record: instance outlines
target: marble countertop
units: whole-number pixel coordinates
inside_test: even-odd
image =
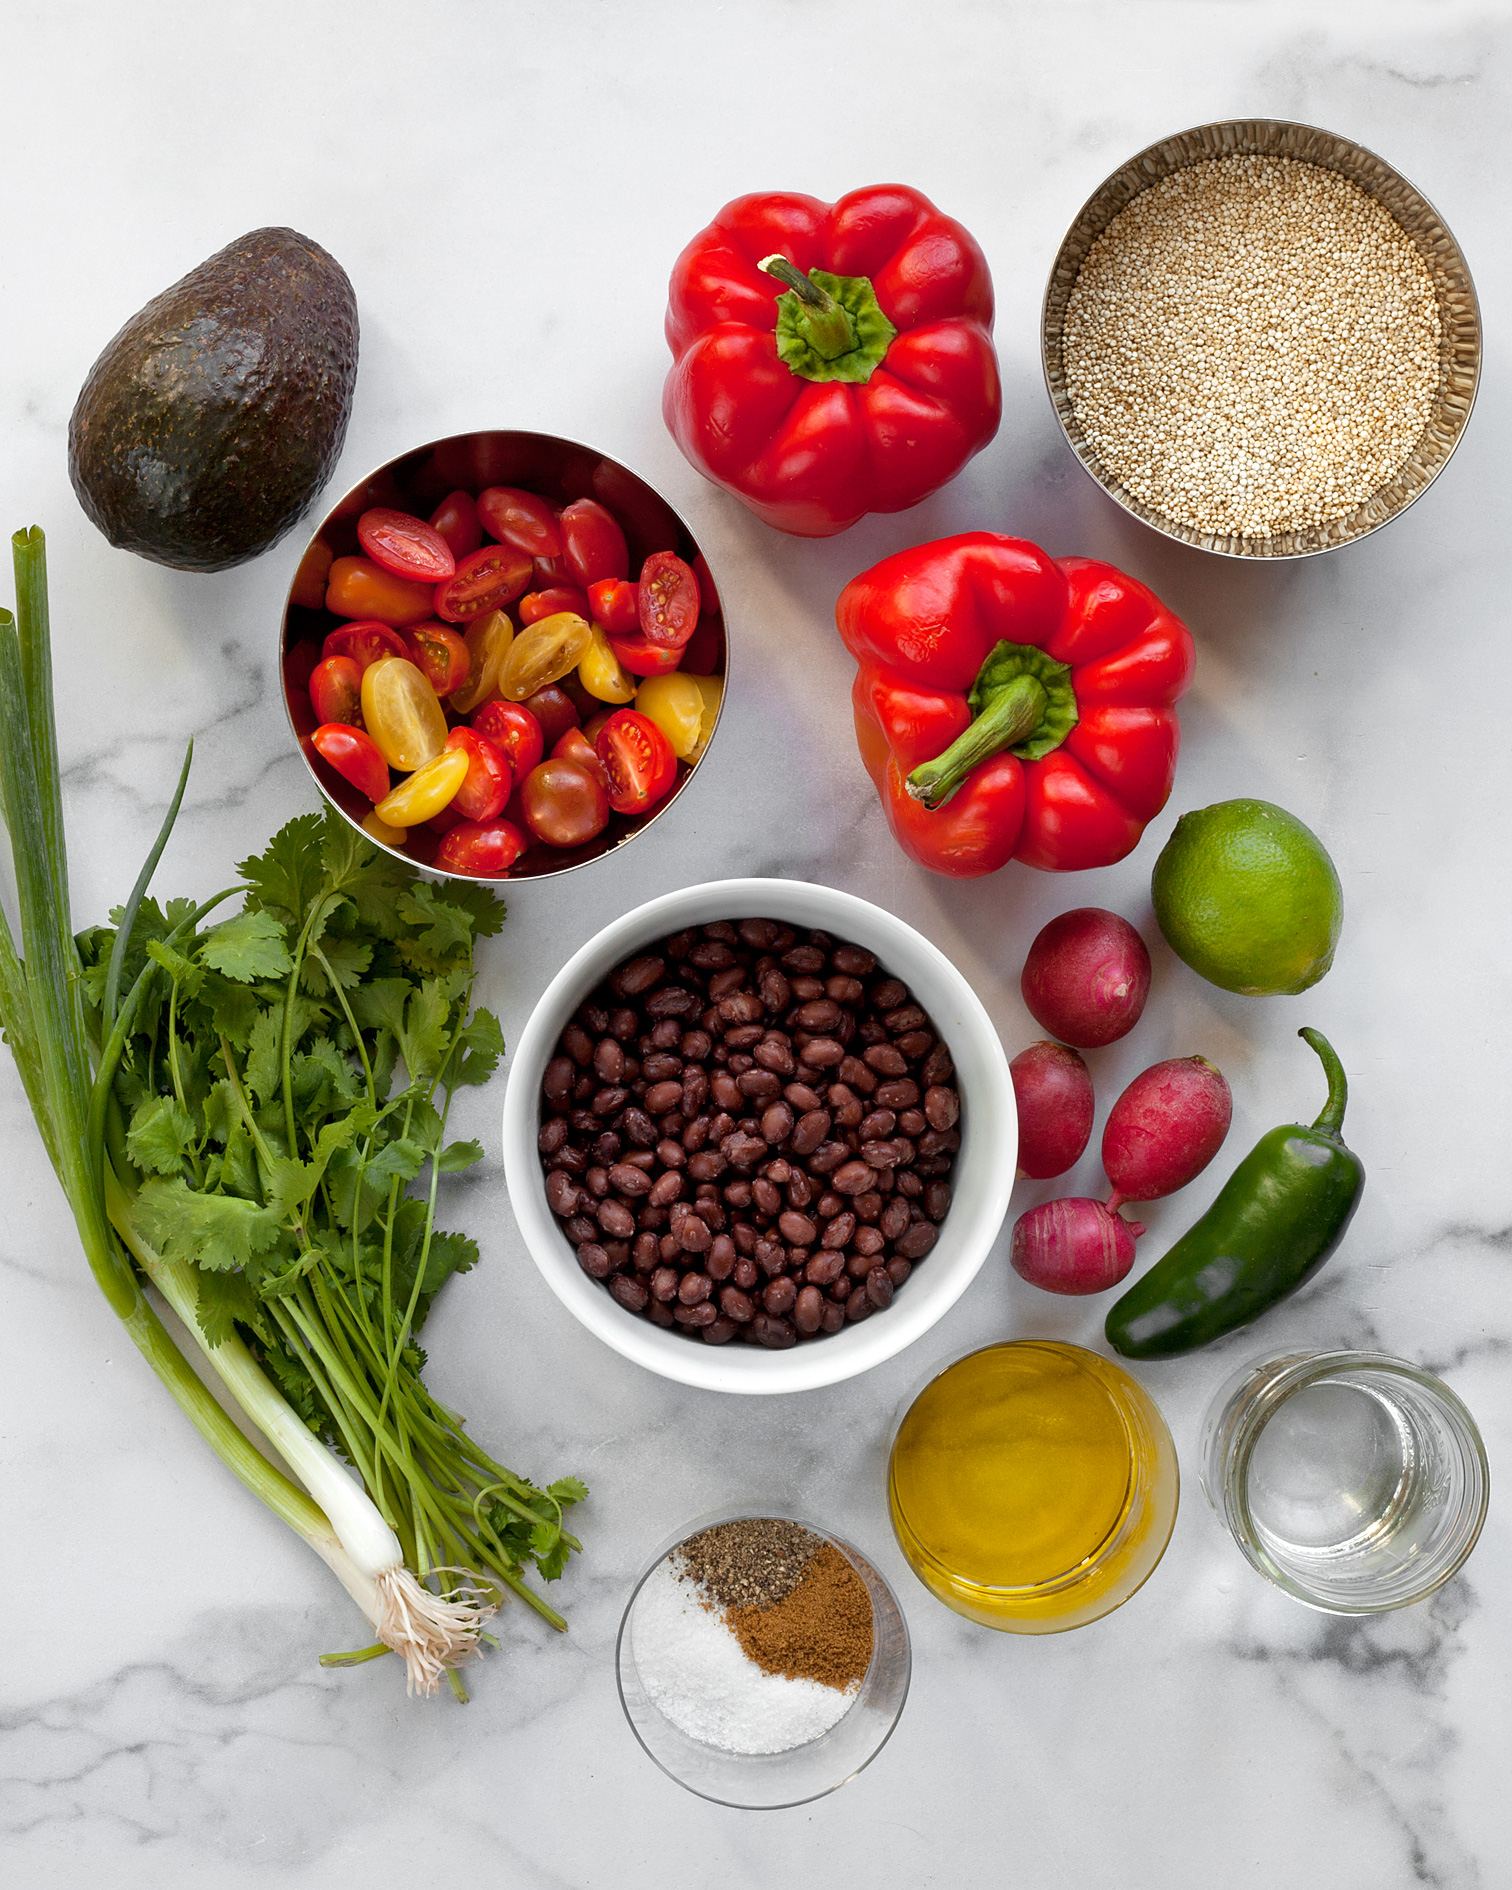
[[[940,944],[974,981],[1011,1053],[1036,1034],[1016,991],[1023,950],[1048,916],[1082,902],[1127,912],[1156,944],[1156,993],[1136,1034],[1093,1060],[1103,1105],[1145,1063],[1201,1050],[1229,1075],[1236,1116],[1227,1154],[1179,1199],[1148,1209],[1149,1255],[1189,1222],[1258,1133],[1314,1103],[1318,1073],[1293,1033],[1311,1022],[1341,1046],[1354,1086],[1349,1132],[1372,1178],[1347,1244],[1318,1283],[1251,1333],[1143,1377],[1177,1436],[1186,1492],[1169,1553],[1146,1589],[1100,1625],[1047,1640],[991,1634],[950,1615],[915,1583],[889,1537],[881,1474],[896,1404],[929,1366],[1008,1334],[1101,1342],[1102,1303],[1051,1300],[1016,1281],[1000,1246],[956,1309],[904,1356],[834,1391],[748,1402],[669,1385],[614,1356],[568,1319],[513,1230],[496,1158],[459,1189],[450,1217],[481,1240],[485,1264],[446,1293],[428,1329],[432,1382],[522,1470],[586,1477],[585,1553],[555,1594],[573,1624],[565,1641],[515,1610],[469,1704],[406,1702],[393,1662],[328,1674],[315,1661],[361,1629],[328,1573],[193,1438],[96,1293],[8,1060],[0,1059],[5,1357],[0,1382],[7,1628],[0,1668],[0,1861],[15,1886],[335,1890],[468,1880],[532,1890],[979,1886],[1156,1890],[1238,1886],[1491,1890],[1512,1880],[1504,1763],[1512,1742],[1512,1543],[1500,1503],[1465,1574],[1427,1605],[1364,1623],[1306,1612],[1251,1573],[1202,1501],[1194,1447],[1209,1394],[1245,1357],[1295,1346],[1376,1346],[1441,1370],[1478,1415],[1498,1475],[1512,1426],[1507,811],[1512,802],[1506,590],[1509,268],[1504,129],[1512,113],[1512,22],[1504,5],[1064,4],[516,0],[510,5],[92,5],[7,10],[0,524],[48,529],[75,920],[93,922],[127,891],[193,733],[197,766],[157,888],[205,895],[311,796],[277,698],[275,626],[302,536],[228,575],[181,576],[112,550],[81,516],[65,477],[65,424],[86,368],[128,314],[223,243],[258,224],[290,223],[328,246],[353,277],[364,325],[356,411],[336,488],[415,441],[483,424],[535,427],[593,441],[647,475],[693,523],[722,582],[736,646],[731,712],[693,787],[640,844],[559,884],[520,885],[480,981],[512,1040],[556,964],[617,911],[692,880],[753,871],[826,880],[891,907]],[[1366,542],[1302,564],[1243,568],[1151,535],[1100,497],[1060,440],[1037,367],[1037,310],[1047,264],[1082,199],[1126,156],[1169,130],[1249,113],[1297,118],[1350,134],[1398,165],[1440,208],[1476,271],[1489,344],[1479,408],[1455,462],[1408,515]],[[928,877],[894,849],[853,749],[832,601],[845,580],[894,548],[984,525],[1114,561],[1152,585],[1194,628],[1200,653],[1174,800],[1131,860],[1069,882],[1017,867],[970,885]],[[770,184],[827,195],[894,176],[919,185],[979,236],[995,273],[1006,413],[996,442],[936,499],[820,543],[777,536],[686,466],[659,420],[665,280],[674,254],[729,196]],[[647,1762],[620,1716],[611,1655],[628,1581],[678,1523],[758,1486],[862,1544],[895,1582],[915,1639],[913,1697],[880,1760],[836,1796],[789,1813],[743,1814],[695,1801]],[[1148,870],[1178,811],[1240,794],[1277,800],[1323,835],[1345,883],[1347,925],[1333,974],[1303,999],[1241,1000],[1204,985],[1161,947],[1148,910]],[[495,1150],[502,1083],[468,1094],[464,1127]]]

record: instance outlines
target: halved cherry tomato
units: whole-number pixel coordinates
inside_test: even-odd
[[[550,685],[537,691],[519,705],[532,714],[541,730],[545,747],[552,747],[567,729],[579,725],[580,717],[576,706],[561,688],[555,685]]]
[[[399,656],[408,660],[411,655],[409,645],[399,631],[375,620],[342,625],[327,635],[321,653],[322,661],[340,656],[350,658],[356,662],[360,671],[364,671],[375,662],[386,656]]]
[[[641,633],[631,636],[611,636],[609,642],[620,664],[633,675],[650,676],[671,672],[680,666],[682,649],[651,644]]]
[[[467,756],[458,750],[443,749],[401,780],[375,808],[379,818],[391,825],[409,828],[430,820],[452,801],[468,771]]]
[[[642,568],[638,585],[638,606],[641,632],[651,644],[679,649],[687,643],[696,629],[700,613],[700,598],[697,580],[691,567],[673,552],[657,552],[647,558]]]
[[[701,614],[705,616],[718,616],[721,611],[719,596],[704,556],[701,552],[696,554],[691,567],[698,582],[701,604]]]
[[[704,710],[697,742],[687,758],[690,766],[700,760],[710,741],[721,706],[724,687],[724,677],[719,675],[705,676],[699,675],[692,678],[701,692]]]
[[[333,552],[323,539],[316,538],[304,553],[291,586],[290,603],[301,608],[319,610],[324,604],[328,576],[333,560]]]
[[[382,569],[398,577],[420,583],[435,583],[454,575],[457,560],[442,535],[423,520],[404,512],[387,508],[371,508],[360,516],[357,525],[358,540],[368,555]]]
[[[413,583],[384,570],[367,558],[349,556],[336,559],[331,565],[324,606],[335,616],[357,620],[374,619],[391,626],[400,627],[427,619],[432,615],[432,587]]]
[[[518,613],[522,624],[527,626],[547,616],[567,611],[586,617],[591,613],[587,593],[574,586],[558,585],[547,589],[529,592],[519,600]]]
[[[596,742],[598,733],[608,720],[609,716],[613,711],[612,707],[606,706],[583,725],[582,732],[590,744]]]
[[[433,596],[434,615],[450,623],[466,623],[489,611],[503,608],[524,592],[533,574],[531,558],[507,545],[488,545],[462,559],[453,576],[436,586]]]
[[[588,621],[572,612],[559,612],[528,627],[513,641],[498,674],[498,692],[508,700],[523,701],[542,687],[558,682],[576,667],[591,644],[592,628]]]
[[[623,532],[611,514],[594,500],[581,499],[566,507],[560,515],[563,560],[570,575],[568,580],[584,588],[606,579],[624,579],[628,577],[629,555]]]
[[[471,726],[501,751],[514,777],[517,781],[539,764],[545,752],[542,725],[525,705],[496,700],[485,703],[473,713],[470,719]]]
[[[364,727],[388,763],[397,770],[415,770],[429,762],[445,748],[447,725],[438,699],[419,669],[406,659],[388,657],[369,667],[363,674],[361,694]],[[393,818],[390,824],[409,825],[409,821]]]
[[[474,500],[467,491],[459,489],[448,495],[432,515],[429,523],[445,541],[458,562],[479,548],[484,536]]]
[[[619,709],[612,714],[596,738],[595,749],[608,775],[609,804],[617,812],[629,815],[641,813],[658,803],[675,783],[677,770],[676,756],[665,734],[648,716],[632,709]]]
[[[322,657],[322,653],[318,645],[307,639],[301,639],[286,650],[283,665],[286,687],[295,690],[308,688],[309,679]]]
[[[310,678],[309,697],[318,723],[343,723],[356,726],[361,725],[361,688],[363,669],[351,656],[334,655],[318,663]]]
[[[608,776],[592,742],[583,728],[573,728],[566,731],[552,749],[552,758],[571,760],[587,768],[608,786]]]
[[[592,620],[612,636],[638,633],[639,627],[638,598],[637,586],[622,579],[604,579],[589,587],[588,598]]]
[[[292,725],[303,747],[306,740],[320,724],[311,704],[307,690],[286,688],[285,695]]]
[[[382,753],[368,734],[347,724],[328,724],[317,728],[309,738],[319,755],[344,779],[375,804],[389,794],[389,770]]]
[[[392,826],[378,817],[376,808],[362,820],[362,828],[372,838],[387,846],[399,849],[403,848],[408,837],[408,829]]]
[[[705,700],[697,679],[680,672],[643,680],[635,698],[635,707],[661,729],[679,760],[689,760],[699,742],[705,711]]]
[[[515,625],[504,610],[495,610],[474,621],[466,630],[465,645],[470,661],[465,681],[452,691],[448,705],[458,714],[466,714],[495,695],[499,671],[515,636]]]
[[[706,616],[701,618],[693,635],[683,647],[681,666],[684,672],[694,675],[711,675],[721,668],[724,648],[723,626],[720,618]]]
[[[481,522],[493,538],[526,553],[530,558],[558,558],[562,551],[562,537],[553,508],[540,496],[524,490],[494,485],[478,494],[477,509]]]
[[[435,835],[443,835],[449,831],[451,827],[459,823],[463,817],[448,805],[425,822],[425,826]]]
[[[471,727],[452,728],[445,746],[462,750],[468,756],[468,771],[452,802],[459,814],[467,820],[483,822],[493,820],[506,806],[512,787],[512,774],[505,756],[493,742]]]
[[[468,647],[462,635],[450,626],[429,622],[409,628],[405,634],[409,647],[408,654],[420,669],[439,697],[448,696],[465,682],[469,674],[471,659]]]
[[[609,639],[598,624],[591,625],[591,640],[578,665],[577,680],[592,698],[601,702],[621,704],[630,702],[636,694],[637,679],[625,670],[614,653]]]
[[[478,877],[503,876],[528,845],[527,836],[511,823],[502,819],[481,823],[464,819],[450,829],[437,849],[434,864],[438,870]]]
[[[575,761],[553,758],[538,765],[525,779],[520,794],[521,809],[530,831],[545,844],[565,848],[580,846],[603,831],[609,820],[609,802],[601,777]]]

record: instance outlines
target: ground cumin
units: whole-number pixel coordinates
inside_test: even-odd
[[[806,1564],[796,1586],[766,1607],[726,1607],[726,1618],[747,1656],[765,1672],[795,1679],[808,1679],[843,1691],[860,1682],[868,1671],[873,1649],[873,1615],[867,1588],[852,1564],[831,1544],[824,1541]]]

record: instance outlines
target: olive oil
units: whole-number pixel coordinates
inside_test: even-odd
[[[895,1437],[889,1467],[889,1505],[898,1542],[917,1575],[945,1604],[986,1625],[1018,1632],[1054,1632],[1099,1618],[1132,1595],[1158,1562],[1172,1531],[1178,1496],[1178,1471],[1169,1432],[1147,1393],[1118,1366],[1079,1347],[1049,1341],[1019,1341],[988,1347],[956,1362],[928,1384],[905,1413]]]

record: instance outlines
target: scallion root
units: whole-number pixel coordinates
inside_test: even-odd
[[[379,1604],[375,1626],[380,1639],[405,1660],[408,1694],[433,1695],[446,1672],[479,1657],[479,1637],[487,1621],[497,1612],[497,1603],[467,1579],[448,1594],[439,1594],[421,1584],[403,1562],[376,1576]],[[437,1570],[438,1574],[466,1574],[455,1570]]]

